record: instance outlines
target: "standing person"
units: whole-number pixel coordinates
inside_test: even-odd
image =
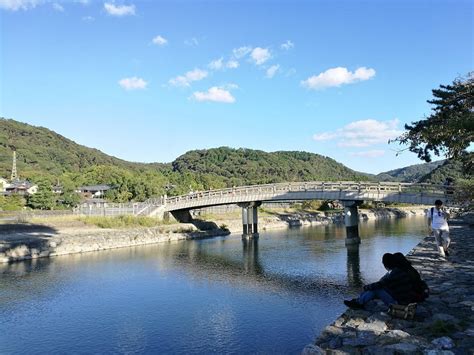
[[[397,266],[397,261],[393,254],[387,253],[383,255],[382,262],[388,272],[377,282],[364,286],[364,290],[358,298],[344,301],[345,305],[351,308],[363,308],[366,303],[373,299],[381,299],[387,306],[391,304],[406,304],[411,303],[415,296],[414,293],[413,281],[409,274],[404,270]]]
[[[448,249],[450,244],[449,229],[447,220],[449,219],[449,214],[442,206],[443,204],[441,200],[435,200],[435,206],[430,209],[428,216],[429,223],[431,230],[432,235],[435,237],[435,241],[438,247],[439,252],[441,257],[449,256],[449,253]]]

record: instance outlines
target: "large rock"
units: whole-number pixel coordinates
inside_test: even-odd
[[[303,350],[301,354],[304,355],[324,355],[325,353],[325,351],[316,345],[312,344],[308,344]]]

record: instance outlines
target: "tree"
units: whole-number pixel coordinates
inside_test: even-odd
[[[474,115],[473,111],[474,97],[474,72],[470,72],[463,78],[459,78],[453,81],[452,85],[442,85],[437,89],[432,90],[434,98],[427,101],[434,106],[432,114],[425,119],[405,125],[406,132],[394,140],[402,144],[408,144],[408,149],[417,154],[419,158],[430,163],[433,154],[437,156],[444,155],[449,158],[465,158],[467,149],[474,140]]]
[[[28,197],[28,205],[34,209],[49,210],[53,209],[56,204],[56,197],[51,188],[51,183],[46,179],[42,179],[37,182],[38,187],[38,191],[34,194]]]

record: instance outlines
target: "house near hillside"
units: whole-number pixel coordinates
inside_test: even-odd
[[[16,180],[9,183],[6,185],[4,194],[6,195],[17,194],[25,196],[33,195],[33,194],[37,193],[38,189],[38,186],[26,180]]]
[[[101,184],[101,185],[82,186],[76,189],[76,192],[81,194],[81,196],[85,199],[89,199],[102,198],[108,190],[110,190],[114,187],[105,184]]]

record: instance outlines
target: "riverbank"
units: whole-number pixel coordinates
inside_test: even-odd
[[[435,249],[433,237],[427,237],[414,248],[407,256],[415,268],[420,271],[430,290],[430,296],[426,301],[418,305],[414,320],[408,320],[393,318],[386,313],[386,307],[380,302],[370,302],[364,310],[353,310],[349,309],[328,326],[324,330],[313,344],[309,345],[303,350],[303,354],[452,354],[474,354],[474,263],[472,257],[474,253],[474,228],[471,214],[469,224],[467,218],[451,220],[451,235],[452,239],[451,254],[446,260],[441,259]]]
[[[0,263],[72,254],[158,243],[207,238],[218,236],[229,235],[229,231],[217,228],[200,232],[193,224],[167,225],[148,228],[106,229],[85,226],[77,227],[60,227],[52,225],[22,223],[14,225],[2,225],[0,229]]]
[[[104,250],[142,245],[227,235],[231,233],[241,233],[242,229],[241,219],[240,212],[209,215],[204,215],[200,217],[213,222],[198,221],[193,224],[163,224],[151,227],[136,227],[135,224],[127,228],[102,228],[84,223],[84,219],[76,216],[52,217],[20,221],[11,221],[7,224],[0,224],[0,263],[47,257]],[[330,212],[330,213],[289,209],[270,209],[262,211],[259,221],[259,230],[270,230],[301,226],[311,226],[324,225],[343,222],[343,212]],[[361,220],[367,220],[385,218],[395,218],[424,215],[425,207],[419,206],[413,207],[385,208],[367,210],[361,209],[359,215]],[[97,225],[114,225],[113,218],[104,218],[102,222],[98,216]],[[198,230],[197,225],[201,228],[206,225],[205,230]]]

